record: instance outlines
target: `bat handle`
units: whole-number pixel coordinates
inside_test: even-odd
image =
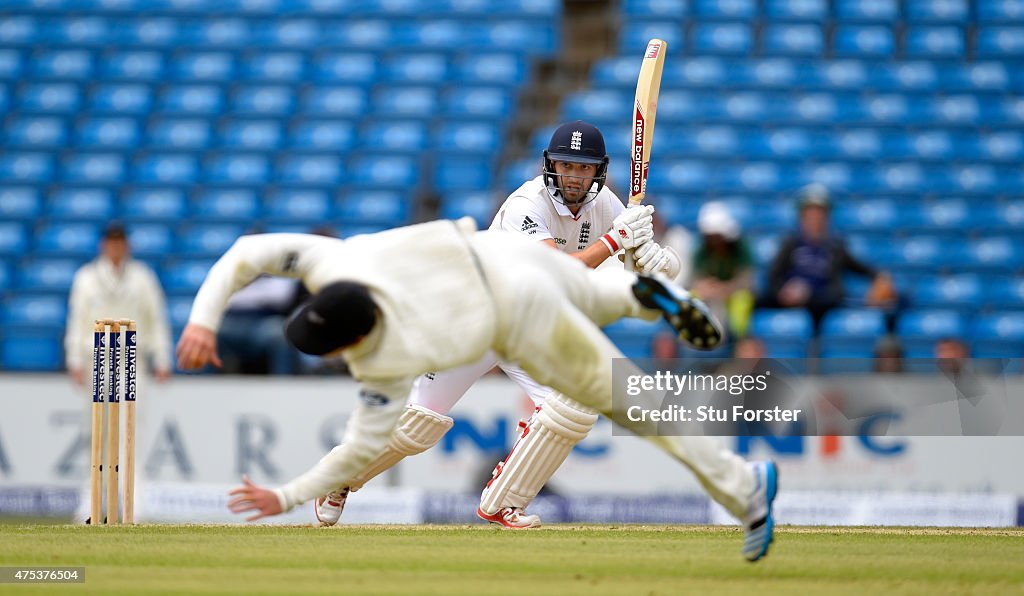
[[[636,272],[635,253],[635,248],[625,249],[625,254],[623,262],[624,269],[629,272]],[[633,207],[642,204],[643,198],[643,194],[635,197],[630,197],[628,204],[629,207]]]

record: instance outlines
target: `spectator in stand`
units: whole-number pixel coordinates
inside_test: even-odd
[[[753,286],[754,282],[754,262],[750,249],[741,235],[741,228],[726,206],[719,202],[709,202],[701,208],[698,218],[698,228],[702,237],[693,256],[691,290],[709,306],[719,319],[727,324],[733,339],[742,338],[746,334],[754,304]]]
[[[900,373],[904,372],[903,358],[904,358],[904,349],[896,336],[888,335],[877,341],[874,352],[874,372],[881,373]]]
[[[955,377],[957,377],[966,370],[970,353],[966,344],[958,339],[954,338],[941,338],[936,343],[934,352],[938,367],[942,371]]]
[[[810,312],[817,330],[826,313],[841,304],[845,297],[843,274],[848,271],[874,278],[868,293],[868,305],[873,306],[888,306],[895,301],[896,295],[890,276],[859,261],[850,254],[843,239],[830,233],[829,225],[830,205],[828,191],[818,183],[801,189],[799,201],[799,231],[783,241],[777,254],[770,267],[766,292],[758,301],[758,307],[775,308],[805,308]]]
[[[299,358],[296,350],[289,345],[284,335],[284,326],[288,316],[308,294],[300,281],[288,278],[261,276],[233,296],[229,302],[217,339],[220,346],[224,372],[231,374],[263,374],[290,375],[296,372]]]

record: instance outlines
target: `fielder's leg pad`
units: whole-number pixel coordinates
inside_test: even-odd
[[[529,504],[568,456],[575,445],[585,438],[598,419],[598,413],[555,391],[544,403],[532,418],[506,459],[497,465],[487,486],[481,495],[480,512],[486,515],[492,515],[507,507],[523,509]]]
[[[399,420],[399,423],[384,451],[368,464],[366,468],[355,477],[348,487],[351,491],[356,491],[371,479],[390,468],[406,457],[422,453],[436,444],[453,425],[453,419],[445,415],[437,413],[419,405],[407,405]]]

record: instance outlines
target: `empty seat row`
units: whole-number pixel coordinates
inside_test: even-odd
[[[39,83],[19,86],[16,91],[0,85],[0,109],[26,114],[76,116],[86,112],[96,115],[148,117],[153,111],[184,116],[220,117],[227,110],[244,110],[249,116],[283,118],[296,111],[311,117],[336,118],[354,118],[387,109],[412,117],[439,116],[501,119],[510,115],[514,97],[505,88],[488,86],[452,87],[406,87],[372,93],[358,87],[342,86],[320,87],[297,93],[292,87],[272,86],[248,87],[226,93],[218,87],[206,85],[179,85],[158,89],[138,84],[104,84],[92,86],[86,94],[78,85],[70,83]],[[371,100],[380,100],[381,104],[371,105]],[[381,116],[395,117],[392,112]]]
[[[194,118],[157,117],[142,125],[134,118],[101,117],[77,119],[72,127],[64,118],[49,116],[11,116],[0,130],[0,140],[7,148],[34,149],[61,149],[72,147],[88,150],[111,150],[145,148],[159,150],[199,150],[220,148],[242,151],[274,151],[284,148],[298,152],[347,151],[359,148],[402,153],[421,152],[428,147],[449,152],[489,152],[501,144],[501,128],[493,122],[451,122],[431,127],[423,120],[397,121],[381,120],[358,126],[347,120],[300,120],[288,126],[277,120],[232,119],[217,125],[206,119]]]
[[[502,16],[550,18],[559,15],[562,4],[557,0],[509,0],[498,5],[486,0],[433,0],[426,4],[417,0],[220,0],[215,3],[190,0],[6,0],[6,6],[21,13],[40,14],[94,13],[104,15],[137,14],[144,11],[153,14],[184,15],[201,15],[217,18],[223,15],[252,16],[307,15],[311,17],[365,15],[386,17],[461,16],[472,18]]]
[[[93,55],[84,51],[60,50],[32,53],[3,48],[0,52],[0,79],[16,80],[20,78],[84,80],[97,77],[110,81],[143,82],[182,81],[211,82],[237,81],[334,84],[415,83],[436,83],[446,81],[511,85],[521,82],[526,73],[525,60],[520,54],[510,53],[462,54],[452,57],[434,53],[400,53],[379,57],[372,54],[327,52],[309,59],[299,52],[247,52],[245,57],[222,51],[178,51],[171,53],[147,50],[111,50]]]
[[[681,91],[665,90],[659,95],[658,124],[673,123],[690,124],[708,122],[740,123],[762,125],[771,124],[842,126],[861,125],[906,127],[911,126],[1017,127],[1024,126],[1024,97],[989,97],[966,94],[934,96],[916,96],[901,94],[818,93]],[[582,91],[567,98],[561,111],[563,119],[580,118],[602,125],[621,126],[623,108],[627,113],[633,100],[632,93],[615,90]]]
[[[906,2],[890,0],[769,0],[626,0],[622,4],[622,12],[629,17],[657,17],[681,19],[687,17],[712,20],[765,18],[786,21],[822,21],[832,19],[844,22],[892,22],[900,20],[911,22],[965,22],[971,18],[971,0],[910,0]],[[1018,0],[982,0],[976,3],[976,19],[987,22],[1024,22],[1024,4]]]
[[[152,111],[169,115],[214,117],[226,114],[255,117],[287,117],[297,113],[312,117],[355,118],[369,115],[429,118],[439,115],[467,115],[502,118],[507,116],[512,106],[512,98],[507,91],[492,87],[462,89],[427,86],[384,87],[371,91],[359,86],[336,86],[316,87],[300,90],[284,85],[237,87],[229,91],[213,85],[193,84],[163,86],[158,92],[144,85],[100,85],[92,88],[84,102],[81,90],[74,84],[29,84],[20,86],[16,95],[0,85],[0,108],[30,114],[53,114],[76,115],[85,110],[98,114],[147,115]]]
[[[909,28],[899,36],[892,27],[881,25],[840,25],[829,34],[817,24],[769,24],[760,29],[744,22],[728,23],[698,23],[687,31],[675,23],[658,21],[626,24],[620,38],[620,51],[627,54],[643,51],[649,38],[660,38],[668,43],[669,53],[683,55],[684,47],[701,54],[722,55],[745,55],[757,52],[767,56],[817,56],[827,52],[836,57],[887,58],[899,54],[906,58],[951,59],[963,58],[969,51],[978,58],[1024,58],[1024,26],[998,26],[982,27],[975,33],[973,47],[968,46],[969,38],[964,28],[956,26],[922,26]]]
[[[41,72],[49,76],[86,77],[94,66],[90,54],[83,48],[122,47],[154,47],[171,48],[183,46],[202,48],[283,48],[312,51],[326,48],[367,49],[378,48],[459,51],[469,47],[485,47],[494,50],[509,50],[532,55],[547,55],[558,46],[557,22],[553,20],[520,20],[503,16],[480,20],[467,27],[463,21],[448,19],[427,19],[423,20],[350,18],[335,20],[307,18],[275,18],[255,21],[238,19],[205,19],[195,20],[160,18],[110,20],[101,18],[73,19],[48,19],[29,16],[12,16],[0,30],[0,46],[61,46],[69,49],[45,51],[40,54],[39,64],[53,63]]]
[[[825,61],[778,58],[756,58],[734,59],[711,57],[677,57],[666,63],[662,83],[664,89],[714,87],[719,88],[839,90],[889,92],[945,92],[1000,93],[1024,90],[1024,73],[1010,63],[984,60],[967,63],[947,64],[916,60],[879,63],[847,59]],[[600,61],[593,69],[591,79],[595,88],[620,87],[625,90],[634,89],[636,82],[636,59],[630,55]]]

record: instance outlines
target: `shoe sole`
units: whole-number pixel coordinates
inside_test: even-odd
[[[650,286],[651,291],[649,297],[662,312],[665,319],[677,330],[680,339],[690,344],[695,348],[701,350],[712,350],[718,347],[722,341],[722,335],[715,326],[713,316],[707,306],[701,300],[691,297],[684,299],[676,298],[666,286],[657,280],[649,278],[643,281]]]
[[[479,518],[492,524],[505,528],[515,530],[526,530],[541,527],[539,521],[536,525],[520,526],[515,526],[505,523],[503,519],[500,516],[488,514],[478,507],[476,514]]]

